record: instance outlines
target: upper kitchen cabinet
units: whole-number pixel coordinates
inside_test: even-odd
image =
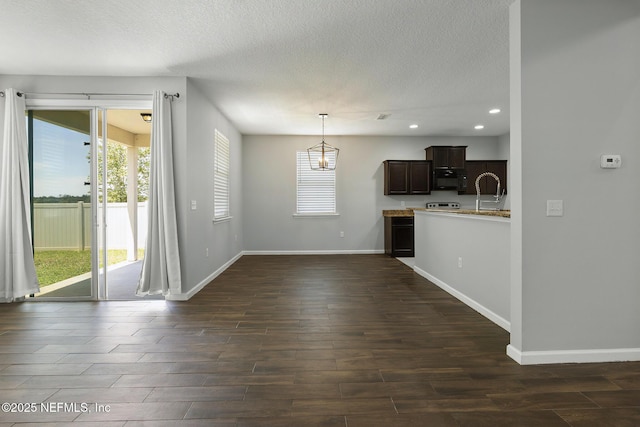
[[[413,160],[386,160],[384,163],[384,194],[387,195],[430,194],[431,188],[431,162],[427,161]]]
[[[425,149],[426,153],[426,160],[432,161],[434,169],[465,169],[466,151],[467,146],[432,146]]]
[[[491,160],[483,161],[475,160],[473,161],[466,161],[466,169],[467,183],[466,194],[476,195],[475,182],[478,176],[485,172],[490,172],[496,175],[500,179],[501,191],[505,189],[505,195],[507,191],[507,160]],[[494,195],[497,193],[497,181],[492,177],[486,176],[481,178],[479,183],[480,193]]]

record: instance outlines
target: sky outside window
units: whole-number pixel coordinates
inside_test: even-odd
[[[34,144],[33,153],[34,175],[33,181],[34,191],[34,197],[55,197],[67,195],[80,197],[89,193],[89,186],[83,184],[89,180],[90,170],[90,160],[89,156],[90,146],[83,145],[90,140],[90,136],[84,133],[40,120],[34,118],[33,124]]]

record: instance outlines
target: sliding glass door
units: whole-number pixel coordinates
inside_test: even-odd
[[[92,174],[92,110],[29,110],[28,117],[32,181],[32,229],[36,270],[42,291],[35,297],[75,299],[89,299],[94,297],[93,275],[95,230],[94,225],[94,200],[91,182]]]
[[[27,122],[30,147],[34,256],[41,292],[35,295],[35,299],[63,299],[67,300],[100,299],[134,300],[140,274],[145,242],[151,124],[142,118],[141,113],[150,113],[150,110],[92,108],[83,109],[32,109],[27,112]]]
[[[139,299],[135,294],[140,276],[146,238],[147,206],[149,172],[151,123],[143,119],[142,113],[151,115],[149,110],[109,109],[98,111],[98,140],[97,171],[99,262],[98,293],[99,299],[120,300]]]

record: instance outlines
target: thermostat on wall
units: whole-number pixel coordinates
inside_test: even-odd
[[[603,155],[601,156],[601,160],[600,167],[608,169],[609,168],[620,168],[621,166],[621,156],[619,155],[614,155],[608,154],[610,155]]]

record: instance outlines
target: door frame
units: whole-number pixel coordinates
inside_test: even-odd
[[[103,179],[102,188],[106,188],[106,168],[107,110],[152,109],[152,95],[118,98],[118,94],[112,97],[96,99],[26,98],[26,111],[35,110],[59,110],[63,111],[84,110],[90,112],[90,179],[91,209],[92,224],[91,231],[91,292],[90,296],[56,297],[39,296],[34,298],[28,298],[29,301],[71,301],[104,300],[108,299],[107,277],[106,226],[102,227],[102,236],[98,240],[98,227],[100,223],[98,216],[98,167],[97,163],[99,146],[98,142],[99,126],[99,113],[103,114],[102,128],[100,132],[103,137]],[[103,247],[103,267],[102,276],[100,271],[99,256],[101,243]],[[102,209],[102,225],[106,225],[106,209]],[[106,204],[106,193],[102,202]]]

